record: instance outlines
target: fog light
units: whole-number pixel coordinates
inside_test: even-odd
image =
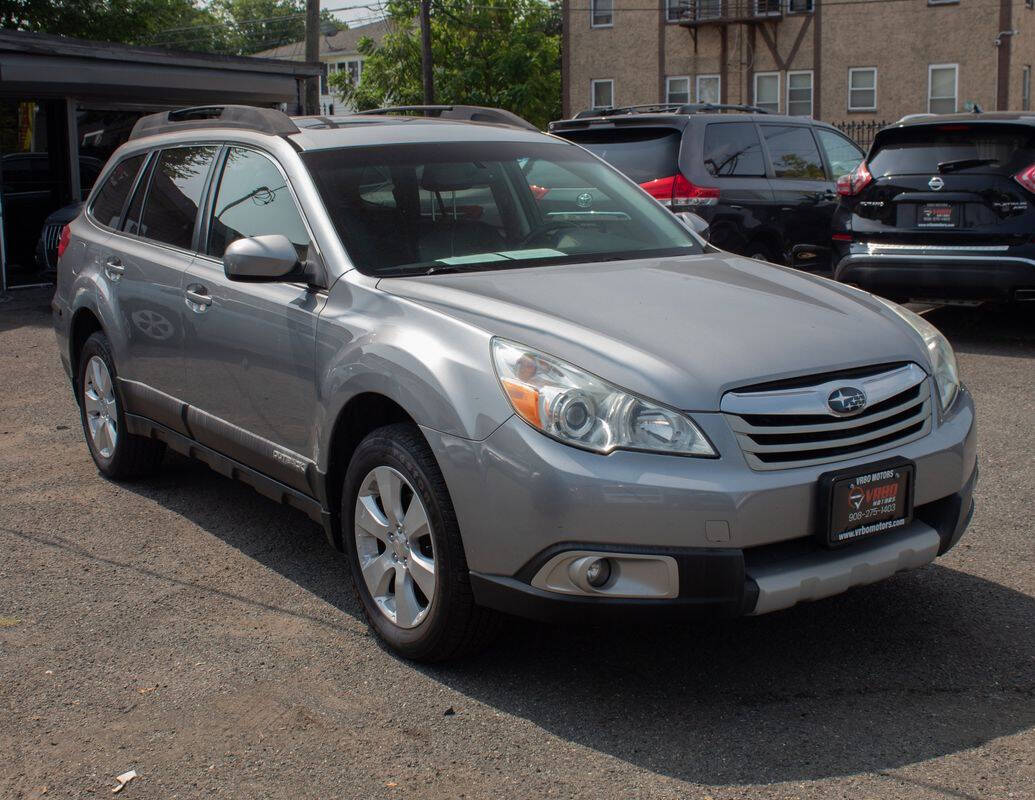
[[[596,588],[602,587],[607,583],[611,576],[611,565],[609,560],[604,558],[594,560],[586,569],[585,575],[587,583]]]

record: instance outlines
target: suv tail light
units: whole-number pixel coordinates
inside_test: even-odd
[[[865,161],[862,161],[852,173],[841,175],[837,180],[836,185],[837,193],[842,196],[853,196],[858,194],[868,185],[872,182],[873,178],[867,167]]]
[[[1032,164],[1012,177],[1029,192],[1035,193],[1035,164]]]
[[[67,223],[62,229],[57,248],[57,256],[59,260],[62,257],[68,246],[70,239],[70,227]]]
[[[719,188],[697,186],[679,173],[674,174],[676,175],[660,178],[639,184],[646,192],[663,204],[669,207],[714,205],[718,203],[719,195]]]

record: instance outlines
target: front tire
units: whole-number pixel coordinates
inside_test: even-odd
[[[131,434],[126,429],[124,410],[117,384],[117,375],[109,341],[103,333],[95,332],[87,340],[79,353],[77,390],[83,430],[90,453],[98,469],[105,477],[115,480],[127,480],[152,474],[159,466],[165,450],[164,443]]]
[[[475,605],[460,533],[445,481],[431,451],[417,428],[410,424],[394,424],[374,430],[358,445],[344,478],[341,515],[345,548],[352,572],[355,591],[370,625],[391,649],[405,658],[428,662],[458,658],[480,650],[490,641],[498,626],[498,614]]]

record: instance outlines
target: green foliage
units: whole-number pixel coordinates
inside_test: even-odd
[[[215,0],[205,3],[200,0],[0,0],[0,27],[55,34],[88,39],[161,46],[179,50],[248,54],[279,45],[303,40],[305,33],[305,0]],[[324,12],[321,28],[324,35],[344,25]]]
[[[431,12],[433,72],[436,103],[492,106],[507,109],[542,127],[561,113],[560,46],[560,4],[533,0],[475,0],[474,4],[455,0],[435,0]],[[345,70],[331,75],[330,84],[343,100],[361,110],[386,105],[410,105],[423,103],[419,27],[417,23],[418,3],[414,0],[390,0],[387,7],[391,29],[379,47],[370,39],[360,40],[359,49],[366,57],[359,85],[352,85]]]

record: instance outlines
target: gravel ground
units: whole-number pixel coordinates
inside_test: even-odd
[[[975,521],[959,547],[933,565],[845,595],[765,617],[671,629],[560,629],[515,622],[495,648],[473,661],[448,667],[418,668],[384,652],[368,631],[352,594],[347,568],[308,519],[196,464],[171,455],[160,478],[120,486],[100,479],[89,458],[50,327],[47,294],[21,292],[0,309],[0,798],[108,796],[117,774],[137,770],[123,798],[355,798],[487,797],[700,798],[1031,798],[1035,793],[1035,432],[1035,314],[943,309],[929,315],[952,338],[979,408],[981,477]]]

